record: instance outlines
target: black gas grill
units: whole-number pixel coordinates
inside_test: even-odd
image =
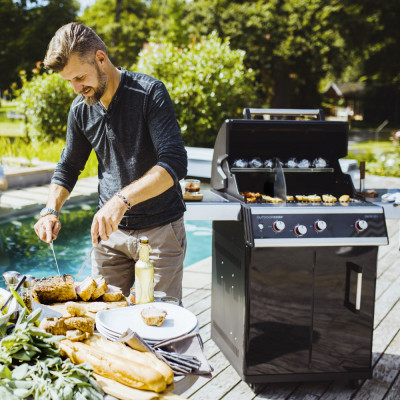
[[[211,182],[212,190],[228,202],[238,202],[242,205],[240,221],[213,221],[212,337],[244,381],[251,383],[337,379],[353,380],[371,377],[372,342],[377,258],[378,246],[388,242],[383,208],[364,201],[356,192],[350,176],[342,173],[338,160],[347,155],[348,123],[325,121],[319,110],[247,110],[243,120],[225,120],[218,134],[214,151]],[[288,114],[297,118],[301,115],[316,115],[316,120],[273,119]],[[252,115],[262,116],[262,119],[251,119]]]

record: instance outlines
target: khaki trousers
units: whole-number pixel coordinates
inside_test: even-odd
[[[185,256],[187,243],[183,217],[178,220],[156,228],[139,230],[119,230],[110,235],[109,240],[100,242],[98,246],[92,252],[92,276],[96,278],[103,275],[107,283],[121,288],[125,296],[128,296],[135,279],[135,264],[139,256],[139,249],[140,237],[147,236],[151,247],[150,260],[154,266],[154,278],[155,290],[162,291],[181,300],[182,294],[183,260]]]

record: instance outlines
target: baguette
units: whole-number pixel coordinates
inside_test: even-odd
[[[164,391],[167,385],[165,380],[161,373],[146,365],[114,354],[107,353],[103,351],[93,348],[87,344],[82,342],[72,342],[69,340],[61,340],[58,345],[61,349],[71,360],[75,364],[86,362],[92,365],[94,372],[100,375],[114,380],[127,386],[144,390],[150,390],[158,393]]]
[[[139,363],[150,366],[162,374],[168,386],[173,382],[174,376],[170,367],[164,362],[160,360],[153,354],[149,352],[142,352],[135,350],[120,342],[112,342],[98,335],[94,335],[84,342],[96,350],[101,350],[111,355],[116,354],[127,359],[136,361]]]

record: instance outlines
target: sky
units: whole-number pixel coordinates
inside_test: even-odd
[[[82,12],[86,7],[93,5],[95,2],[95,0],[79,0],[79,3],[81,4],[81,8]]]

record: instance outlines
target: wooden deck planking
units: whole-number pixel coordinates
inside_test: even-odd
[[[209,384],[205,385],[193,394],[189,399],[198,400],[206,400],[210,399],[211,392],[215,399],[219,399],[223,397],[233,389],[241,380],[239,376],[231,365],[229,365],[218,374],[218,378],[212,380]]]
[[[181,395],[190,400],[298,400],[348,400],[352,399],[363,400],[392,400],[400,398],[400,266],[399,239],[399,221],[387,220],[389,245],[380,247],[378,255],[377,277],[373,349],[373,378],[365,381],[360,381],[358,387],[352,388],[347,381],[314,382],[300,383],[283,383],[265,384],[259,393],[254,393],[250,386],[241,380],[239,376],[211,338],[211,273],[209,273],[209,282],[206,286],[202,280],[200,288],[194,291],[187,290],[183,299],[184,305],[198,316],[200,332],[204,342],[204,352],[214,370],[211,378],[205,377],[199,377],[193,385]],[[199,273],[198,267],[195,273]]]
[[[385,400],[396,400],[400,399],[400,373],[399,373],[396,378],[395,382],[394,383],[388,392],[385,398]]]

